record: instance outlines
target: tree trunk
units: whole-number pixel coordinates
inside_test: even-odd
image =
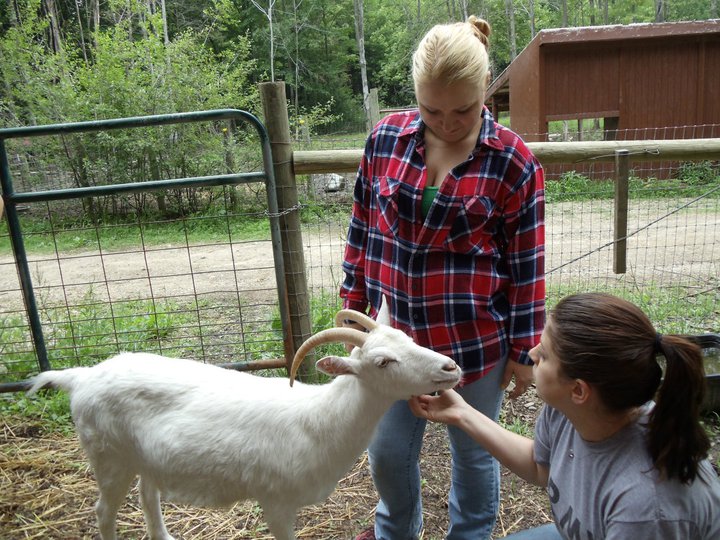
[[[88,58],[86,49],[82,19],[80,15],[79,4],[78,2],[74,2],[77,20],[79,29],[81,50],[82,50],[83,57],[86,65],[88,65]]]
[[[7,0],[7,7],[8,21],[11,27],[15,27],[19,26],[20,22],[19,17],[19,13],[17,9],[17,5],[15,0]]]
[[[93,21],[93,41],[96,51],[99,46],[98,37],[100,29],[100,0],[94,0],[93,5],[92,13]]]
[[[665,22],[665,4],[664,0],[655,0],[655,22]]]
[[[44,0],[45,7],[49,21],[50,42],[52,51],[59,54],[62,44],[59,26],[59,19],[57,9],[54,0]]]
[[[170,43],[169,40],[168,25],[167,21],[166,0],[161,0],[161,12],[163,28],[163,33],[164,43],[167,47]]]
[[[535,0],[528,0],[528,15],[531,35],[530,36],[531,41],[535,36],[537,32],[536,25],[535,4]]]
[[[256,0],[251,0],[252,4],[268,19],[270,37],[269,35],[270,56],[269,54],[270,66],[271,82],[275,82],[274,67],[274,34],[273,11],[275,0],[268,0],[268,5],[267,9],[263,8]]]
[[[515,23],[514,9],[513,0],[505,0],[505,5],[506,13],[509,23],[509,40],[511,60],[515,59],[517,55],[517,43]]]
[[[367,65],[365,56],[364,33],[364,27],[363,0],[353,0],[354,5],[355,31],[357,44],[358,48],[363,97],[363,107],[366,119],[366,129],[368,132],[373,128],[370,110],[370,101],[369,88],[367,76]]]

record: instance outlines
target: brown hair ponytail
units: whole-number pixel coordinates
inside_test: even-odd
[[[565,375],[574,379],[582,379],[596,389],[602,401],[609,410],[621,412],[644,404],[657,396],[656,404],[651,414],[648,429],[648,450],[657,469],[668,478],[678,478],[681,482],[690,483],[698,475],[698,463],[707,456],[709,441],[699,421],[705,386],[702,354],[699,347],[685,338],[674,335],[659,336],[647,316],[634,304],[608,294],[596,293],[585,293],[564,297],[549,315],[548,331]],[[661,386],[662,370],[657,360],[660,354],[666,358],[667,367],[664,379]]]
[[[668,478],[678,477],[681,482],[689,483],[695,479],[698,469],[698,462],[706,457],[710,446],[709,440],[699,420],[706,384],[701,350],[697,345],[680,336],[670,335],[663,337],[660,342],[660,351],[666,359],[666,371],[664,380],[658,392],[654,409],[650,417],[648,441],[648,447],[657,468],[665,473]]]

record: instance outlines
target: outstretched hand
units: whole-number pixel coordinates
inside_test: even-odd
[[[417,416],[435,422],[440,422],[450,424],[455,424],[460,421],[463,411],[469,406],[459,394],[453,390],[446,390],[435,396],[426,395],[414,396],[409,400],[409,404],[411,411]]]

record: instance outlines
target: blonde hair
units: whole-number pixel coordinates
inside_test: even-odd
[[[448,84],[463,81],[485,89],[490,68],[488,49],[491,30],[489,22],[471,15],[465,22],[437,25],[430,29],[420,42],[413,56],[413,64],[412,73],[415,86],[427,82],[442,81]]]

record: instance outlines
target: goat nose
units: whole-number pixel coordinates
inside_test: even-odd
[[[450,372],[455,371],[458,367],[456,363],[454,361],[450,360],[450,361],[446,363],[443,367],[443,370],[446,371]]]

